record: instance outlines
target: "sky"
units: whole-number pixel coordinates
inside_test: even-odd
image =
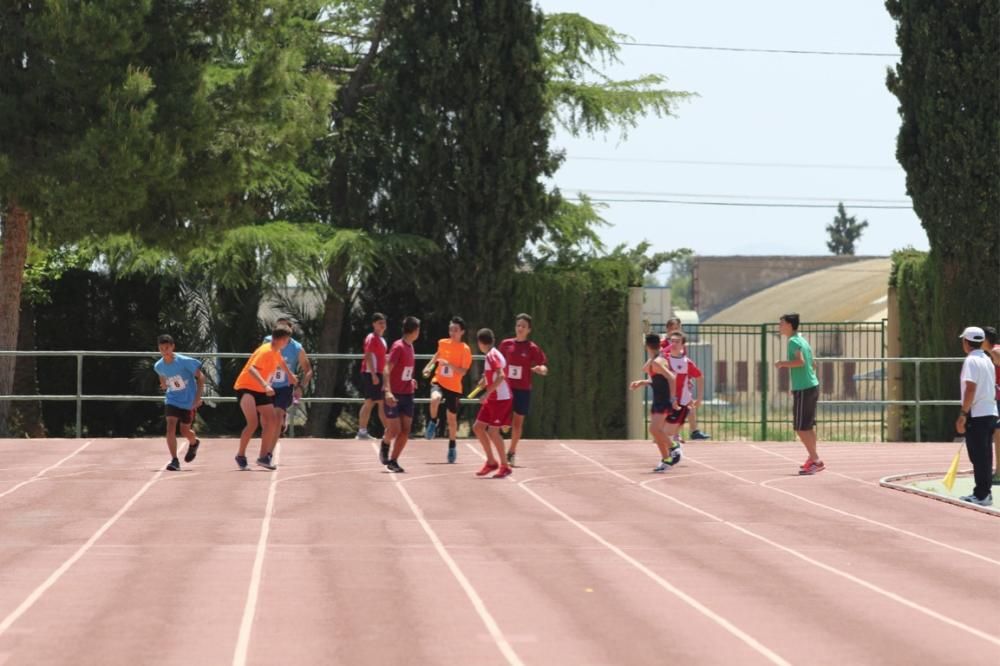
[[[651,241],[653,252],[688,247],[702,255],[828,255],[826,227],[835,216],[837,201],[844,201],[848,214],[869,222],[856,248],[858,255],[886,255],[902,247],[928,248],[927,238],[905,192],[905,173],[894,157],[899,123],[897,101],[885,87],[886,70],[897,62],[897,56],[779,54],[623,46],[619,54],[622,63],[605,71],[618,79],[653,73],[668,76],[668,89],[695,92],[699,96],[678,104],[674,117],[647,117],[623,139],[620,133],[577,138],[560,129],[553,144],[566,151],[566,160],[553,181],[567,197],[584,191],[596,199],[635,199],[770,204],[821,204],[823,208],[760,207],[624,202],[609,203],[601,213],[609,225],[599,231],[606,246]],[[761,49],[808,50],[896,54],[895,25],[880,0],[841,0],[823,3],[781,0],[763,2],[666,0],[535,0],[544,13],[575,12],[644,43]],[[903,206],[895,209],[861,209],[861,205]]]

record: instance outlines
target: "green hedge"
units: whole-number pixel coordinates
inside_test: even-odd
[[[534,377],[532,411],[525,425],[525,436],[535,438],[623,438],[626,432],[626,382],[627,301],[632,272],[624,262],[598,259],[582,268],[566,269],[548,269],[530,273],[518,273],[515,279],[508,322],[519,312],[528,312],[533,318],[533,338],[547,353],[550,371],[547,377]]]

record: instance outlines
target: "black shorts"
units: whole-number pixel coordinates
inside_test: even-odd
[[[531,389],[512,389],[513,399],[513,413],[522,416],[526,416],[530,413],[531,399]]]
[[[669,424],[683,425],[685,422],[690,410],[687,405],[680,405],[675,409],[671,409],[668,414],[666,420]]]
[[[463,394],[445,388],[434,382],[431,386],[431,393],[436,392],[441,394],[443,403],[447,411],[453,414],[458,414]]]
[[[293,401],[294,391],[294,387],[290,385],[274,388],[275,394],[273,398],[273,403],[276,408],[287,411]]]
[[[413,418],[415,411],[414,394],[400,394],[395,396],[396,400],[396,405],[390,406],[387,401],[384,408],[386,417],[395,419],[404,416]]]
[[[274,397],[270,396],[263,392],[259,392],[246,389],[238,389],[236,392],[237,401],[241,403],[243,395],[251,395],[254,399],[255,405],[259,406],[270,405],[274,404]]]
[[[367,400],[379,401],[383,400],[383,393],[382,378],[377,386],[373,383],[371,374],[367,372],[361,372],[361,390],[363,398]]]
[[[818,404],[819,391],[818,387],[814,387],[793,392],[793,429],[798,432],[812,430],[816,424],[817,402]]]
[[[165,417],[170,418],[177,418],[180,424],[189,424],[193,422],[195,409],[186,409],[167,404],[165,406]]]

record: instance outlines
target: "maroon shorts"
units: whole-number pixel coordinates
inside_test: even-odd
[[[688,406],[684,405],[672,410],[668,412],[666,419],[667,423],[678,425],[683,425],[685,422],[688,414],[690,410]]]
[[[482,404],[476,418],[477,421],[485,423],[490,426],[499,427],[512,425],[513,400],[509,400],[497,401],[491,400]]]

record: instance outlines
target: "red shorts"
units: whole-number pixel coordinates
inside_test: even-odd
[[[671,424],[684,425],[684,424],[689,413],[689,406],[685,405],[668,411],[666,421]]]
[[[475,420],[485,423],[490,426],[499,427],[512,425],[513,400],[509,400],[497,401],[491,400],[482,404]]]

